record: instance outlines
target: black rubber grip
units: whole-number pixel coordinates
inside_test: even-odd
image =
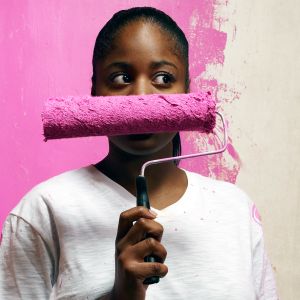
[[[143,206],[149,209],[150,209],[150,204],[148,195],[147,188],[146,178],[143,176],[138,176],[136,179],[137,202],[137,206]],[[151,276],[153,277],[146,278],[143,283],[148,285],[151,284],[158,283],[160,279],[158,276]],[[153,256],[148,256],[144,258],[145,263],[146,262],[157,262],[158,260]],[[148,236],[144,237],[147,238],[147,237]]]

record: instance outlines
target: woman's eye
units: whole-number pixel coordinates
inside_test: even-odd
[[[155,84],[160,85],[168,86],[169,85],[173,82],[174,82],[174,77],[170,74],[159,74],[155,76],[154,80],[153,80]]]
[[[120,85],[129,84],[131,81],[130,76],[127,74],[115,74],[110,77],[110,81],[114,84]]]

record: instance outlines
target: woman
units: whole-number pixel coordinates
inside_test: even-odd
[[[251,216],[253,204],[244,193],[232,184],[211,179],[183,170],[174,162],[155,165],[145,169],[152,210],[135,206],[135,179],[145,161],[180,154],[180,138],[178,132],[109,137],[109,154],[97,164],[61,174],[37,186],[27,194],[9,216],[4,226],[1,250],[1,269],[0,298],[7,299],[152,299],[277,299],[271,267],[265,253],[261,226]],[[94,49],[93,60],[92,96],[170,93],[186,93],[189,89],[188,60],[188,43],[183,33],[173,20],[162,12],[152,8],[134,8],[115,14],[99,33]],[[151,276],[164,277],[158,284],[147,286],[142,281]],[[155,263],[146,263],[143,258],[154,254],[159,260]]]

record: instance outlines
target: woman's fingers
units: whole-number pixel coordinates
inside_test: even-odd
[[[142,262],[144,263],[136,263],[134,262],[126,268],[127,274],[134,277],[135,278],[140,280],[143,281],[147,278],[154,276],[165,277],[168,272],[168,267],[164,264],[156,262],[154,263]]]
[[[148,238],[144,240],[130,247],[129,247],[118,256],[118,263],[122,268],[128,276],[136,278],[143,280],[146,278],[153,276],[158,276],[162,277],[166,275],[168,271],[167,266],[163,263],[167,255],[167,251],[162,244],[153,238]],[[144,262],[144,257],[149,256],[147,255],[152,255],[159,258],[160,262]]]
[[[119,252],[123,251],[126,247],[131,246],[137,243],[142,240],[147,236],[148,237],[152,237],[159,241],[160,242],[162,238],[163,232],[163,226],[159,223],[153,220],[144,218],[139,218],[136,222],[130,229],[128,233],[125,235],[123,239],[119,240],[119,241],[116,246],[117,247],[117,251]]]
[[[143,261],[146,256],[152,255],[158,257],[160,260],[160,262],[164,262],[167,255],[167,252],[165,248],[160,242],[155,239],[150,237],[142,241],[141,241],[133,246],[132,247],[134,250],[135,258],[141,260],[139,261]]]
[[[141,279],[143,280],[150,277],[154,276],[165,277],[168,272],[168,268],[165,264],[159,263],[158,262],[154,263],[144,262],[145,263],[140,263],[139,265],[141,269],[141,270],[140,274],[136,274],[139,276],[137,277],[142,277]]]
[[[160,243],[163,232],[163,228],[161,224],[153,220],[156,216],[153,214],[146,208],[140,206],[124,211],[120,216],[116,241],[116,268],[119,280],[126,282],[131,282],[136,279],[144,281],[144,279],[154,276],[164,277],[168,271],[167,266],[163,263],[167,257],[167,252],[163,245]],[[153,256],[156,258],[156,262],[145,262],[143,258]]]
[[[122,261],[129,260],[133,260],[139,262],[143,262],[145,257],[150,255],[159,258],[160,262],[164,262],[165,259],[167,255],[167,251],[161,243],[155,239],[150,237],[150,238],[145,239],[134,245],[126,248],[120,253],[119,258]]]
[[[123,238],[127,233],[133,225],[133,221],[134,222],[141,218],[150,219],[154,219],[156,216],[148,209],[142,206],[139,206],[132,208],[121,213],[120,215],[118,229],[116,240],[117,241]]]

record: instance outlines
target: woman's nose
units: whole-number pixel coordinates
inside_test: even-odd
[[[137,78],[131,86],[132,86],[130,93],[136,95],[152,94],[154,90],[150,80],[148,78],[144,77],[139,77],[141,78]]]

